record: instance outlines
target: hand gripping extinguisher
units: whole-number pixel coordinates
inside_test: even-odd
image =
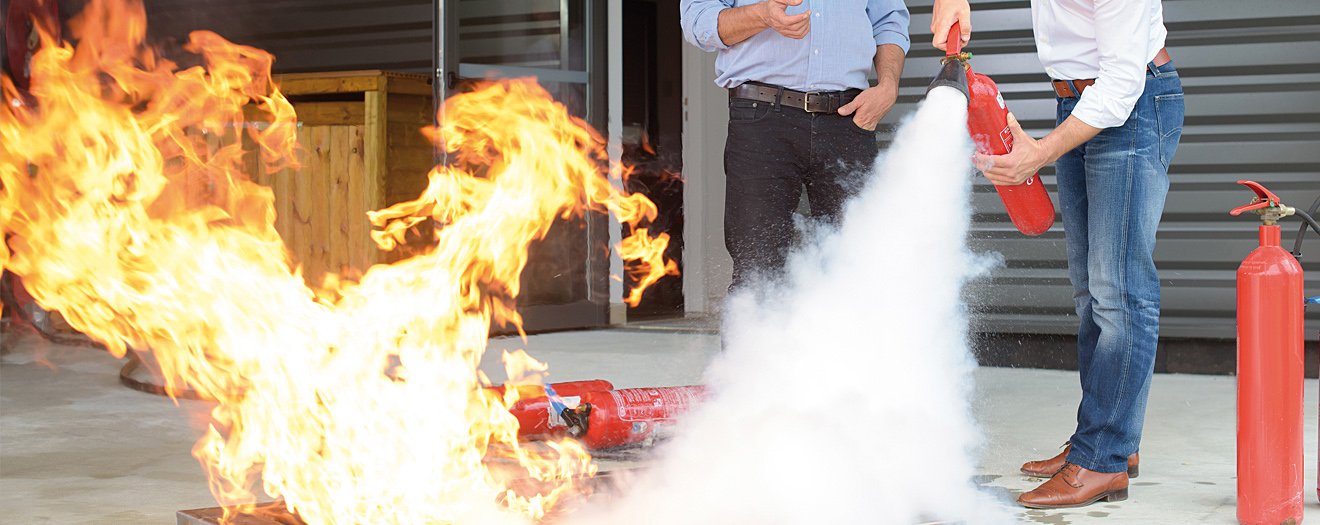
[[[950,28],[942,70],[927,90],[942,86],[952,87],[963,93],[968,98],[968,128],[978,152],[988,155],[1003,155],[1013,150],[1013,138],[1007,122],[1008,109],[995,83],[988,76],[971,71],[969,62],[971,54],[961,52],[960,24],[956,23]],[[996,189],[1014,226],[1025,235],[1036,236],[1048,231],[1056,219],[1054,206],[1037,173],[1019,185],[995,185]]]
[[[1284,204],[1268,189],[1254,181],[1239,181],[1257,194],[1250,204],[1231,210],[1231,215],[1253,212],[1260,215],[1259,246],[1246,257],[1237,271],[1237,516],[1240,523],[1251,525],[1301,523],[1303,516],[1303,396],[1304,368],[1303,271],[1296,257],[1281,247],[1280,219],[1295,214],[1303,217],[1319,231],[1309,215]]]
[[[563,417],[569,427],[569,435],[576,436],[588,449],[601,450],[648,442],[665,436],[679,417],[705,397],[706,389],[702,386],[680,386],[675,387],[640,388],[606,391],[589,392],[582,395],[578,405],[564,410]]]

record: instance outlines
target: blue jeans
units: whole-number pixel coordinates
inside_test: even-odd
[[[1169,186],[1168,168],[1179,143],[1184,119],[1183,89],[1174,64],[1148,65],[1144,92],[1123,126],[1105,129],[1097,136],[1061,157],[1056,164],[1059,197],[1065,229],[1069,271],[1078,318],[1078,361],[1083,396],[1077,413],[1077,426],[1067,460],[1089,470],[1108,473],[1126,471],[1126,457],[1138,450],[1157,348],[1160,307],[1160,283],[1153,257],[1157,231]],[[1056,119],[1061,124],[1073,111],[1078,98],[1059,98]]]

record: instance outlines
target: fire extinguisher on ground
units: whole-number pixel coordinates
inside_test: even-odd
[[[1302,234],[1308,225],[1320,233],[1320,227],[1309,213],[1285,205],[1270,190],[1253,181],[1238,181],[1258,195],[1250,204],[1231,210],[1234,217],[1248,211],[1260,215],[1259,246],[1245,258],[1237,272],[1237,474],[1237,515],[1240,523],[1252,525],[1300,523],[1303,517],[1303,438],[1304,328],[1303,271],[1299,262],[1301,241],[1300,235],[1292,254],[1282,248],[1279,220],[1294,214],[1306,221]]]
[[[589,449],[602,450],[650,442],[666,436],[678,418],[694,406],[705,397],[706,388],[702,386],[680,386],[678,387],[638,388],[588,393],[582,395],[576,407],[566,408],[561,415],[569,428],[569,435],[576,437]]]
[[[1008,126],[1008,109],[996,85],[988,76],[974,72],[970,66],[971,54],[961,52],[961,38],[960,25],[956,23],[950,28],[943,68],[931,84],[928,90],[943,86],[954,88],[964,94],[968,101],[968,130],[979,153],[990,155],[1004,155],[1013,150],[1013,138]],[[1056,219],[1054,206],[1037,173],[1019,185],[995,185],[996,189],[1014,226],[1025,235],[1036,236],[1048,231]]]

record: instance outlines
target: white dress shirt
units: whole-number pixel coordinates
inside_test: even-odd
[[[1161,0],[1031,0],[1033,24],[1039,59],[1050,78],[1062,80],[1096,79],[1095,84],[1084,91],[1072,114],[1086,124],[1098,128],[1120,127],[1127,119],[1144,90],[1146,66],[1164,46],[1167,31],[1164,27]]]

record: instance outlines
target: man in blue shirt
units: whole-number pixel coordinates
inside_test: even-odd
[[[784,266],[794,233],[792,217],[805,186],[813,218],[831,223],[837,220],[845,200],[857,189],[878,153],[874,127],[894,104],[907,47],[909,14],[902,0],[681,0],[681,25],[687,41],[708,52],[718,52],[716,85],[729,90],[729,124],[725,152],[726,195],[725,212],[725,242],[733,261],[733,289],[746,284],[755,274],[773,278]],[[871,87],[868,76],[875,70],[878,84]]]

